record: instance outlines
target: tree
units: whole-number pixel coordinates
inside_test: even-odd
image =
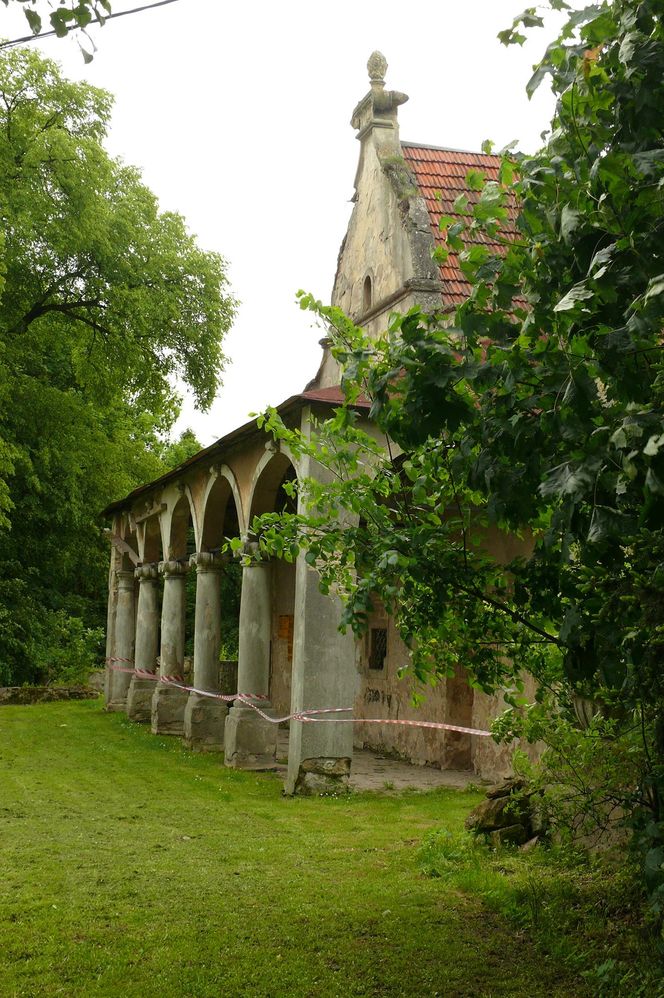
[[[223,365],[221,341],[233,318],[235,303],[227,288],[222,258],[198,248],[179,215],[159,212],[155,196],[142,184],[137,171],[108,156],[102,145],[111,108],[111,96],[90,86],[63,80],[56,65],[31,52],[16,50],[0,59],[0,206],[3,240],[0,250],[0,515],[0,674],[6,682],[36,678],[49,649],[50,614],[64,612],[94,627],[103,622],[107,557],[96,520],[99,512],[108,502],[166,470],[164,439],[179,411],[175,377],[189,386],[203,409],[213,400]],[[193,441],[185,439],[178,450],[187,453]]]
[[[517,692],[511,730],[525,729],[517,679],[525,666],[540,679],[540,699],[553,690],[555,711],[561,712],[574,696],[588,696],[619,731],[639,732],[642,769],[637,785],[622,786],[624,804],[647,831],[646,870],[661,905],[664,828],[664,434],[662,332],[664,321],[664,28],[662,0],[609,0],[575,9],[559,0],[548,5],[570,15],[528,84],[530,93],[548,76],[558,101],[545,147],[533,156],[507,152],[496,184],[469,177],[482,190],[476,207],[458,202],[467,219],[442,218],[447,253],[455,253],[474,287],[452,315],[396,314],[383,338],[373,343],[342,314],[303,297],[329,323],[349,402],[363,390],[372,401],[371,416],[393,444],[385,454],[359,427],[351,407],[343,409],[309,442],[286,430],[272,412],[266,425],[296,448],[309,449],[334,471],[332,485],[304,484],[312,514],[261,523],[264,546],[294,551],[305,545],[326,586],[336,585],[346,596],[346,622],[361,630],[374,593],[394,609],[402,634],[414,650],[414,673],[423,680],[446,672],[455,657],[466,663],[472,680],[488,690],[504,685]],[[532,538],[532,556],[502,567],[482,551],[481,532],[489,526]],[[510,209],[516,212],[516,230],[496,256],[466,235],[484,229],[497,239]],[[522,29],[543,23],[535,9],[528,9],[502,37],[506,43],[523,41]],[[338,528],[338,508],[351,511],[358,526]]]

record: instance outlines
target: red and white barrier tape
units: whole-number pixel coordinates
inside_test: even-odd
[[[111,664],[115,662],[131,662],[131,659],[109,658],[106,660],[112,670],[135,675],[139,678],[163,683],[169,686],[202,696],[227,702],[238,701],[244,705],[250,707],[263,718],[271,723],[277,724],[292,720],[305,722],[320,722],[376,724],[398,725],[450,731],[484,737],[492,735],[490,731],[440,722],[403,719],[371,718],[343,718],[323,717],[317,715],[345,713],[352,711],[353,707],[334,707],[302,710],[280,717],[272,717],[260,709],[253,701],[269,699],[266,695],[239,693],[226,695],[185,685],[182,677],[158,674],[135,668],[126,668]]]
[[[440,729],[463,733],[480,736],[490,736],[491,732],[483,730],[440,722],[424,721],[401,719],[365,718],[342,718],[336,719],[338,723],[350,722],[353,723],[367,723],[401,725],[435,729]],[[308,716],[303,716],[293,715],[295,718],[304,722],[312,722],[321,721],[327,719]]]

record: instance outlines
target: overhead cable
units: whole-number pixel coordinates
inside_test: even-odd
[[[93,17],[89,24],[97,24],[104,23],[111,19],[141,12],[156,8],[176,2],[178,0],[157,0],[155,2],[123,11],[120,11],[106,15],[103,19]],[[19,38],[4,42],[0,42],[0,49],[5,49],[46,37],[57,35],[55,30],[48,31],[24,36]],[[70,30],[75,30],[81,26],[73,24]]]

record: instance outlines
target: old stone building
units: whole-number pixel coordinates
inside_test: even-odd
[[[304,560],[257,562],[243,569],[237,672],[219,662],[221,620],[225,610],[220,598],[224,538],[238,535],[251,545],[250,525],[255,515],[282,509],[290,500],[282,485],[290,479],[321,474],[321,469],[277,446],[251,422],[217,441],[178,468],[107,507],[112,545],[107,647],[107,705],[137,721],[151,722],[153,732],[181,735],[192,749],[223,751],[226,766],[269,767],[275,759],[277,728],[247,702],[229,702],[204,696],[209,692],[249,694],[263,714],[273,718],[319,708],[353,706],[356,724],[335,720],[320,723],[290,722],[286,789],[288,793],[324,790],[348,779],[355,743],[442,768],[467,769],[490,778],[508,769],[508,754],[489,739],[463,733],[398,725],[363,724],[361,719],[434,720],[481,730],[500,707],[498,701],[473,691],[462,670],[430,692],[423,708],[412,707],[410,683],[396,676],[408,655],[391,620],[377,609],[363,641],[338,633],[339,605],[319,591],[317,574]],[[398,108],[408,97],[384,88],[385,60],[376,52],[369,61],[370,90],[353,111],[352,123],[360,143],[353,212],[340,253],[332,300],[373,335],[383,330],[390,312],[420,305],[427,309],[452,307],[467,290],[463,276],[453,256],[441,267],[432,259],[441,214],[455,214],[454,201],[466,188],[466,175],[473,167],[495,177],[498,167],[497,157],[399,141]],[[342,400],[336,364],[324,340],[320,369],[305,390],[277,407],[286,423],[307,433],[313,419],[323,417]],[[163,679],[184,674],[186,629],[193,630],[193,692],[154,679],[155,669]],[[498,559],[514,556],[517,541],[494,534],[486,543]],[[195,619],[186,620],[186,573],[196,573]]]

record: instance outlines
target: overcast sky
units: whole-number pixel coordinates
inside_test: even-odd
[[[239,4],[222,0],[178,0],[170,5],[116,19],[91,32],[99,51],[86,67],[74,40],[45,39],[37,43],[45,54],[59,61],[69,78],[84,78],[116,96],[108,149],[142,169],[145,182],[158,195],[162,208],[181,212],[202,247],[217,250],[226,258],[232,289],[243,305],[224,346],[229,362],[217,400],[208,414],[197,413],[185,398],[180,428],[191,424],[204,446],[246,420],[248,415],[300,391],[318,369],[321,332],[295,304],[295,292],[301,287],[328,301],[339,247],[347,224],[359,147],[349,123],[354,106],[368,90],[367,57],[377,47],[388,58],[387,87],[408,93],[410,101],[399,109],[402,140],[477,150],[488,137],[501,146],[516,139],[524,150],[534,150],[551,114],[551,99],[544,92],[529,103],[523,91],[531,69],[551,37],[551,30],[538,31],[523,49],[502,47],[495,36],[521,11],[525,0],[338,0],[333,4],[284,0],[280,4],[263,0]],[[19,4],[0,7],[0,35],[12,38],[28,33]],[[113,0],[113,11],[127,10],[151,0]]]

